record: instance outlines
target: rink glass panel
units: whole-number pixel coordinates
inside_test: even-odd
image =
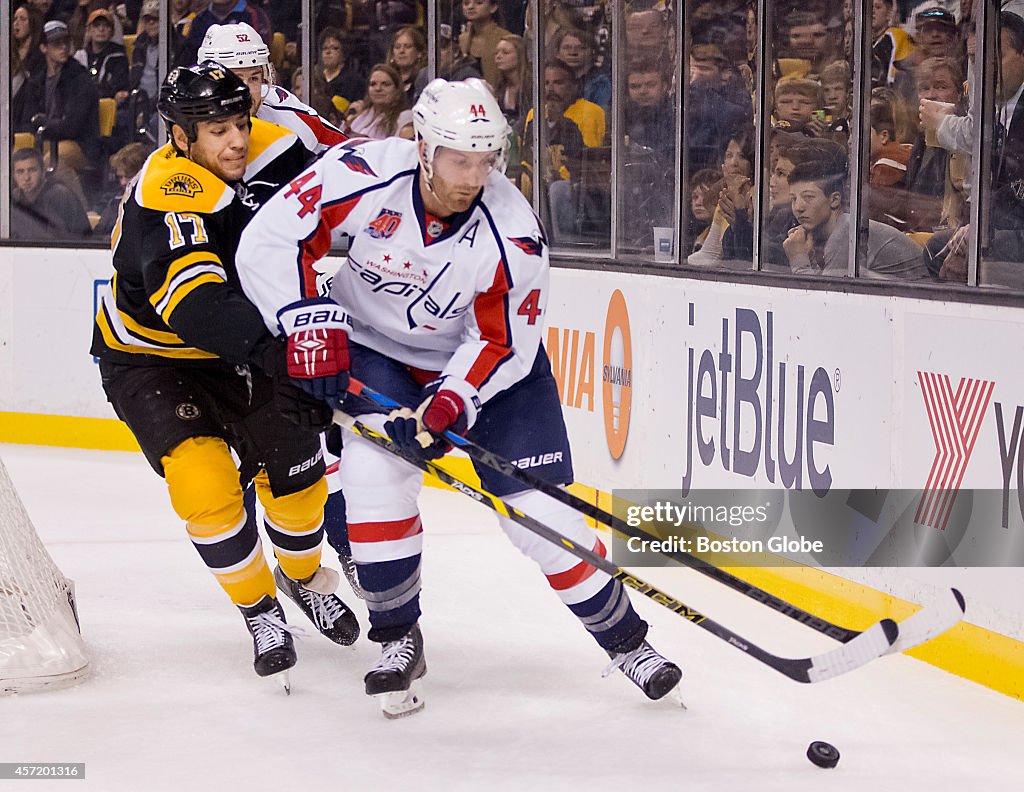
[[[1024,58],[1013,28],[993,0],[947,4],[948,13],[891,25],[896,55],[880,67],[880,7],[889,7],[890,23],[910,13],[910,4],[863,0],[732,0],[717,2],[615,4],[590,0],[483,3],[491,20],[477,36],[467,15],[481,19],[473,1],[294,2],[260,3],[270,18],[269,42],[278,80],[342,125],[352,105],[365,97],[365,80],[374,65],[397,61],[393,40],[405,28],[418,30],[420,85],[435,74],[462,76],[473,73],[473,62],[494,81],[511,71],[498,90],[513,130],[507,175],[529,199],[545,223],[556,262],[670,273],[760,270],[765,282],[827,282],[832,275],[878,280],[870,290],[972,293],[957,286],[1019,290],[1024,246],[1024,147],[1016,144],[1024,125],[1007,112]],[[0,22],[10,68],[2,90],[7,107],[2,136],[6,151],[35,146],[45,155],[46,180],[59,182],[97,224],[121,192],[111,156],[128,141],[153,147],[166,138],[149,97],[133,89],[116,101],[112,133],[101,138],[100,156],[79,157],[55,147],[16,111],[23,80],[17,69],[25,13],[20,2],[3,1]],[[839,192],[848,227],[844,270],[794,273],[783,245],[795,223],[781,183],[780,149],[830,139],[846,154]],[[106,247],[104,227],[85,237],[67,235],[25,220],[21,208],[12,209],[15,166],[8,155],[0,167],[9,187],[0,206],[4,242]],[[936,146],[921,128],[918,103],[927,94],[976,127],[970,146],[955,152]],[[182,60],[181,0],[159,3],[157,78]],[[875,268],[875,250],[896,232],[921,245],[923,266],[890,273]],[[879,124],[871,122],[873,105],[891,103],[889,140],[910,151],[896,151],[897,173],[878,173]],[[340,44],[341,71],[331,68],[316,92],[307,76],[324,72],[324,43]],[[132,53],[146,31],[142,20],[128,20],[114,30]],[[569,89],[548,75],[555,60],[570,65]],[[916,53],[908,48],[906,30],[921,21]],[[926,31],[945,24],[950,34],[943,43]],[[934,64],[935,57],[953,59],[960,71]],[[797,94],[802,110],[780,101]],[[72,37],[83,37],[82,25],[72,20]],[[717,213],[724,230],[710,235]],[[821,92],[803,82],[817,79]],[[333,29],[338,40],[321,41]]]

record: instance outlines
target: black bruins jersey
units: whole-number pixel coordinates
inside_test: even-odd
[[[253,118],[246,171],[240,183],[231,186],[205,168],[178,154],[169,143],[152,154],[126,191],[111,238],[115,273],[109,285],[102,290],[93,334],[92,355],[114,363],[153,365],[216,365],[245,363],[256,341],[268,333],[259,313],[243,296],[235,269],[234,255],[241,232],[261,204],[305,167],[311,156],[294,134],[276,125]]]

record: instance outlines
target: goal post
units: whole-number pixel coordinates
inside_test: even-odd
[[[77,682],[88,674],[88,658],[79,630],[73,583],[64,577],[41,542],[15,489],[1,458],[0,460],[0,695],[63,687]]]

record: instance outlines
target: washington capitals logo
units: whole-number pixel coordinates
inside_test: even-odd
[[[370,222],[366,230],[369,235],[376,239],[387,239],[393,236],[400,224],[402,216],[400,212],[384,208],[374,220]]]
[[[285,101],[288,97],[287,92],[283,89],[279,87],[275,87],[275,88],[279,101]]]
[[[522,237],[509,237],[508,239],[516,245],[521,250],[528,255],[541,256],[543,251],[544,244],[543,238],[537,239],[527,236]]]
[[[176,173],[166,180],[160,187],[166,195],[174,195],[183,196],[191,198],[197,194],[203,192],[203,188],[199,181],[190,175],[183,173]]]
[[[350,140],[345,143],[340,145],[341,155],[338,160],[352,171],[370,176],[375,176],[377,175],[364,158],[360,156],[355,146],[364,142],[366,138],[362,138],[355,140]]]

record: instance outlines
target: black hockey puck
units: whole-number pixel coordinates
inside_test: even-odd
[[[823,768],[834,768],[838,764],[840,757],[839,751],[832,744],[822,741],[814,741],[809,746],[806,754],[808,759],[814,764]]]

